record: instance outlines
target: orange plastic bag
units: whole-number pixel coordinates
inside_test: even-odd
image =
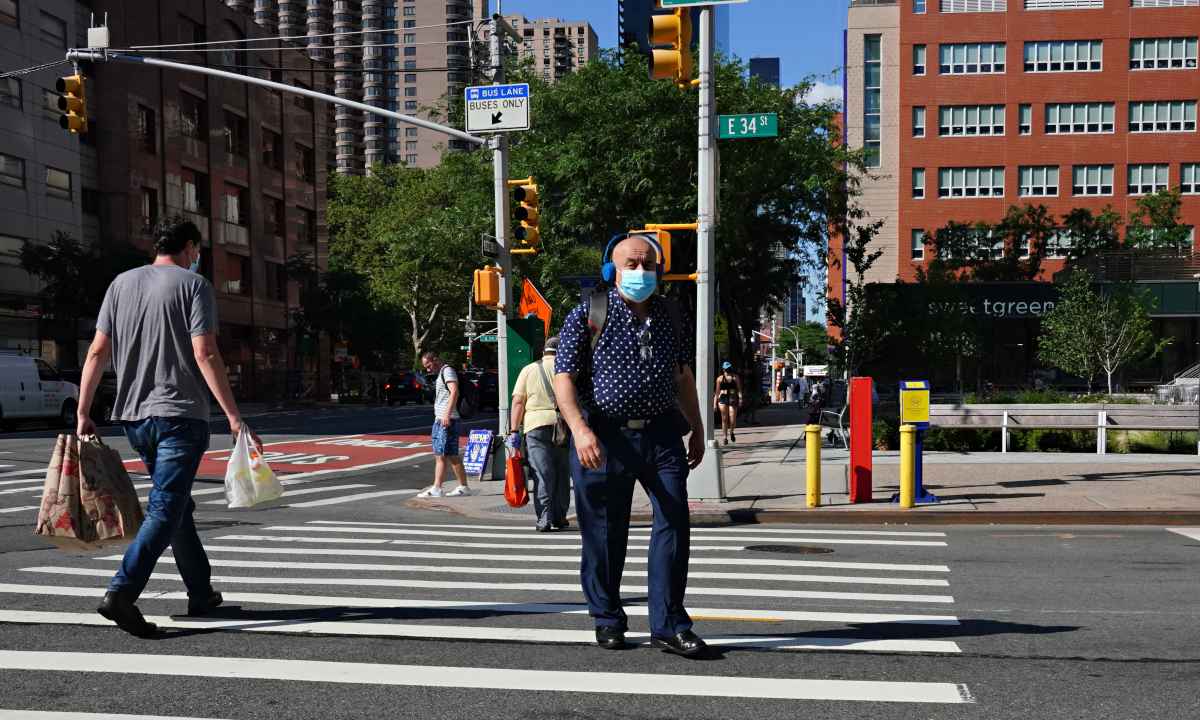
[[[504,495],[508,505],[512,507],[523,507],[530,501],[526,486],[523,462],[523,457],[519,451],[515,451],[507,457],[506,464]]]

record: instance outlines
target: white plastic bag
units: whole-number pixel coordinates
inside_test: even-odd
[[[229,508],[242,508],[249,507],[280,498],[283,493],[283,488],[275,475],[251,441],[248,430],[242,427],[228,462],[225,478],[225,493]]]

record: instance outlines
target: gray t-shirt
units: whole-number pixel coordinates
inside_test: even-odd
[[[455,370],[446,364],[442,366],[435,381],[435,388],[436,392],[434,414],[435,419],[442,417],[450,401],[450,390],[447,383],[458,382],[458,377]],[[453,407],[449,416],[451,420],[460,419],[458,408]]]
[[[147,265],[121,274],[110,284],[98,315],[97,328],[112,340],[112,363],[118,381],[112,420],[133,421],[153,417],[181,417],[208,420],[210,416],[209,392],[194,357],[191,341],[193,337],[217,332],[217,315],[214,291],[209,281],[200,275],[174,265]]]

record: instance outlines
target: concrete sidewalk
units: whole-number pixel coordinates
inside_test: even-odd
[[[872,502],[850,505],[847,490],[849,455],[845,449],[823,446],[821,508],[806,508],[806,457],[799,411],[792,406],[760,410],[759,419],[767,423],[738,430],[738,444],[721,449],[726,493],[724,501],[700,500],[691,502],[694,523],[760,522],[883,523],[1143,524],[1200,525],[1200,463],[1194,455],[1108,455],[1053,453],[972,453],[926,452],[924,460],[924,484],[941,502],[904,511],[889,501],[899,484],[899,452],[875,451]],[[512,510],[504,503],[502,482],[475,483],[477,494],[469,498],[411,499],[410,507],[443,510],[478,518],[534,520],[531,506]],[[650,521],[652,513],[649,500],[639,487],[634,493],[633,514],[637,521]]]

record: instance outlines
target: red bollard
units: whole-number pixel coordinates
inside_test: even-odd
[[[873,380],[869,377],[855,377],[850,380],[849,396],[850,400],[850,461],[849,498],[851,503],[871,502],[872,497],[873,449]]]

